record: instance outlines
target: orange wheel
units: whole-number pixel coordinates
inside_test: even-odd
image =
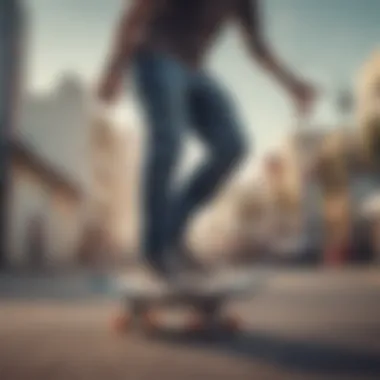
[[[222,329],[233,333],[240,331],[242,326],[242,322],[241,321],[238,317],[234,316],[227,316],[222,319],[221,324]]]
[[[130,315],[126,314],[121,314],[123,315],[118,315],[112,322],[112,327],[115,332],[119,333],[123,333],[127,331],[131,326],[132,322],[132,318]]]
[[[189,332],[200,332],[205,330],[206,328],[206,322],[204,318],[202,318],[202,316],[198,314],[194,314],[196,315],[192,315],[192,316],[186,327]]]
[[[159,317],[157,313],[153,311],[148,311],[142,315],[141,320],[141,325],[143,329],[143,330],[149,334],[151,334],[158,330],[158,329],[160,325],[160,321]]]

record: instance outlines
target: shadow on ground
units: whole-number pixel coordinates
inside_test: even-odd
[[[361,376],[376,375],[380,377],[380,355],[365,353],[357,350],[309,341],[299,341],[276,336],[269,333],[254,331],[239,336],[231,337],[214,335],[209,337],[166,330],[156,334],[153,338],[174,344],[189,345],[195,348],[211,349],[226,353],[245,357],[254,360],[261,360],[274,365],[291,370],[307,372],[315,374],[351,375]]]

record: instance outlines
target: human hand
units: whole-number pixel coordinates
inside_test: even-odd
[[[305,117],[309,115],[312,110],[316,100],[317,92],[315,87],[305,82],[299,81],[295,81],[290,88],[291,95],[295,103],[296,110],[299,115]]]

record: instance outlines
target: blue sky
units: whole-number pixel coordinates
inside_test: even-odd
[[[380,29],[378,18],[380,11],[380,0],[264,0],[265,29],[271,43],[281,58],[290,66],[323,87],[326,91],[318,104],[314,122],[332,124],[337,118],[332,101],[334,90],[341,84],[353,85],[358,71],[364,62],[379,45]],[[28,0],[29,16],[29,39],[28,84],[33,91],[48,91],[64,71],[75,71],[89,84],[94,83],[105,57],[113,26],[121,8],[122,0]],[[282,89],[256,65],[252,64],[244,50],[238,31],[232,25],[224,31],[211,54],[209,64],[210,68],[229,88],[236,100],[244,122],[248,137],[259,154],[277,144],[292,127],[294,120],[291,105]]]

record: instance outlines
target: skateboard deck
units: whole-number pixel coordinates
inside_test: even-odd
[[[188,302],[188,299],[207,298],[215,298],[220,297],[229,298],[247,295],[251,292],[258,279],[252,276],[246,271],[232,271],[228,272],[219,272],[206,275],[187,275],[166,283],[159,283],[153,280],[148,279],[138,275],[128,275],[120,277],[116,279],[116,287],[123,298],[132,300],[139,299],[146,302],[161,303],[165,303]]]
[[[163,283],[158,283],[138,274],[133,274],[122,276],[116,279],[116,286],[122,298],[122,313],[116,320],[115,326],[117,330],[125,330],[132,324],[141,326],[143,330],[152,332],[160,327],[156,312],[159,307],[181,306],[190,306],[196,312],[188,327],[193,330],[209,330],[216,327],[231,331],[237,331],[239,323],[235,317],[223,314],[223,306],[228,300],[251,296],[253,292],[258,290],[263,283],[263,277],[246,270],[231,270],[229,271],[211,273],[206,276],[200,275],[184,276],[173,282]]]

